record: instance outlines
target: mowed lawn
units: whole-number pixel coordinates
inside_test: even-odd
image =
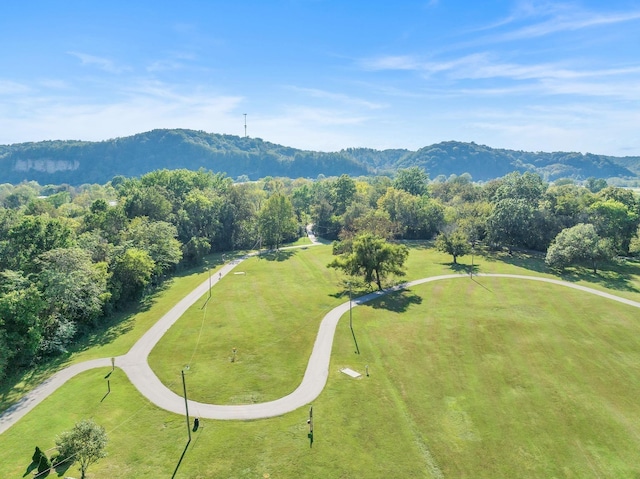
[[[522,280],[479,278],[450,280],[424,285],[355,310],[354,327],[363,359],[369,363],[371,377],[364,382],[380,381],[380,394],[394,398],[398,410],[404,412],[407,425],[415,432],[415,443],[423,445],[425,470],[433,461],[445,477],[585,477],[636,478],[640,473],[640,309],[566,288]],[[337,367],[348,364],[350,357],[336,354],[333,363]],[[343,334],[340,339],[349,344],[349,334]]]
[[[307,407],[278,418],[246,422],[202,421],[174,477],[192,478],[387,477],[637,477],[640,473],[640,410],[637,399],[640,395],[640,310],[613,301],[558,286],[520,280],[463,277],[419,286],[353,309],[353,323],[360,354],[355,349],[347,314],[338,325],[327,387],[313,405],[315,433],[312,448],[307,437]],[[253,259],[235,269],[245,275],[229,275],[215,287],[207,307],[181,319],[159,347],[169,348],[160,356],[173,356],[166,367],[167,381],[175,383],[184,364],[191,398],[207,394],[234,402],[249,402],[277,396],[271,386],[284,394],[299,384],[321,317],[334,305],[344,302],[338,274],[324,267],[330,258],[329,247],[299,251],[278,260]],[[110,455],[89,469],[90,478],[133,477],[172,477],[187,442],[185,418],[155,408],[140,396],[118,369],[110,376],[111,393],[105,397],[107,370],[94,370],[73,379],[0,438],[0,477],[23,477],[35,446],[51,448],[55,437],[79,419],[91,417],[108,429]],[[450,273],[448,258],[425,248],[411,252],[408,279]],[[526,273],[526,268],[482,259],[481,271]],[[634,287],[637,277],[619,279],[626,295],[638,300]],[[338,371],[347,366],[363,373],[367,364],[371,375],[354,380]],[[209,312],[220,307],[219,318],[207,322]],[[218,291],[238,299],[227,302],[225,294],[215,299]],[[80,477],[73,467],[64,475]],[[231,360],[234,345],[238,350],[235,364]],[[158,370],[156,347],[152,363]]]
[[[347,299],[339,286],[340,276],[335,270],[325,267],[331,259],[331,247],[315,247],[305,250],[287,250],[245,260],[215,286],[208,301],[206,295],[189,310],[165,335],[151,353],[149,363],[160,380],[182,396],[181,372],[184,368],[190,398],[198,401],[219,404],[255,403],[276,399],[291,392],[300,382],[313,346],[320,322],[326,313]],[[236,351],[234,361],[233,347]]]

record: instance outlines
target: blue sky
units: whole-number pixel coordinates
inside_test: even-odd
[[[445,0],[405,1],[354,0],[122,1],[6,1],[0,9],[0,144],[57,139],[102,140],[160,128],[187,128],[244,136],[244,114],[247,113],[247,135],[298,148],[328,151],[356,147],[416,149],[446,140],[472,141],[494,147],[538,151],[577,151],[616,155],[640,155],[640,0],[551,2],[509,0],[481,1]]]

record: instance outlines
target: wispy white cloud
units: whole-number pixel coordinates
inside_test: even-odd
[[[129,67],[118,65],[117,63],[110,59],[79,52],[71,51],[67,52],[67,53],[79,59],[83,65],[92,66],[109,73],[116,74],[131,70]]]
[[[418,73],[423,77],[425,90],[436,82],[443,80],[447,81],[447,88],[442,90],[441,95],[479,95],[522,94],[529,93],[563,95],[609,96],[630,99],[638,99],[640,65],[603,68],[572,68],[568,61],[526,64],[500,61],[497,54],[486,52],[480,52],[460,57],[438,61],[423,61],[415,57],[406,56],[401,63],[387,61],[388,57],[367,60],[368,64],[383,69],[407,71],[410,64],[412,71]],[[483,81],[494,79],[503,82],[489,87]]]
[[[63,96],[39,95],[22,95],[0,105],[0,144],[47,139],[69,139],[100,140],[110,137],[125,136],[157,128],[189,128],[226,133],[240,134],[240,130],[230,132],[229,127],[244,99],[238,96],[216,95],[206,91],[176,92],[166,94],[172,90],[158,85],[155,90],[146,88],[146,94],[129,92],[121,100],[97,102]]]
[[[640,20],[640,10],[636,9],[627,11],[607,12],[588,10],[574,3],[539,1],[520,1],[510,15],[502,19],[479,28],[474,31],[485,31],[505,29],[509,26],[514,28],[510,31],[499,33],[494,37],[485,40],[502,41],[533,38],[560,32],[573,31],[594,27],[611,25]]]
[[[330,100],[335,102],[358,107],[363,107],[369,109],[377,109],[384,108],[385,105],[379,103],[373,102],[356,97],[340,93],[335,93],[319,89],[291,86],[289,89],[302,93],[311,97]]]
[[[28,92],[32,89],[24,84],[9,80],[4,80],[0,79],[0,95],[6,95],[23,94]]]
[[[416,70],[421,69],[421,65],[416,58],[410,55],[400,55],[396,56],[381,56],[373,58],[364,59],[359,62],[361,67],[367,70]]]
[[[587,13],[576,17],[557,17],[536,24],[523,27],[503,35],[502,38],[506,40],[513,39],[520,39],[537,37],[564,31],[572,31],[586,28],[627,22],[640,19],[640,11],[612,14],[591,14]]]

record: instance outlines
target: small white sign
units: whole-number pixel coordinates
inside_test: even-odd
[[[361,377],[361,374],[349,368],[344,368],[340,370],[343,373],[355,378]]]

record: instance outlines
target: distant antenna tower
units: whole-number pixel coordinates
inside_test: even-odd
[[[244,123],[245,139],[247,136],[247,126],[246,119],[247,115],[248,114],[244,113]]]

